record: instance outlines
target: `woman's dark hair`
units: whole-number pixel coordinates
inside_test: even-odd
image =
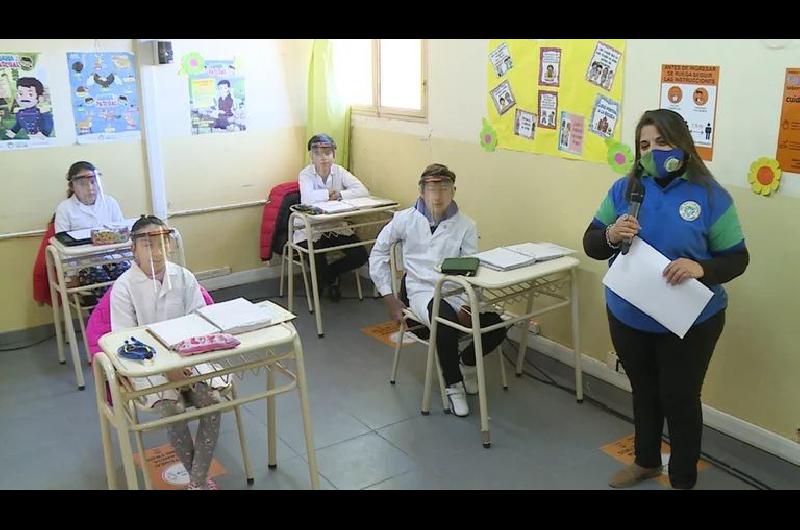
[[[671,145],[681,149],[685,154],[684,166],[687,178],[691,182],[703,185],[708,188],[717,181],[702,160],[697,151],[686,121],[679,113],[665,109],[658,109],[645,111],[635,129],[635,157],[633,166],[628,175],[630,179],[640,178],[642,169],[640,165],[640,136],[642,128],[648,125],[652,125],[656,127],[665,141]]]
[[[148,226],[152,225],[162,227],[167,227],[166,223],[155,215],[149,215],[141,214],[140,218],[134,223],[131,229],[131,234],[136,234],[140,230]]]
[[[440,176],[449,178],[455,184],[456,177],[455,173],[449,169],[446,165],[438,163],[434,163],[427,166],[420,176],[420,180],[432,176]]]
[[[69,181],[67,193],[67,198],[71,197],[74,193],[72,186],[72,179],[82,171],[87,170],[91,171],[96,173],[96,167],[91,163],[87,161],[79,161],[74,163],[69,167],[66,178]]]

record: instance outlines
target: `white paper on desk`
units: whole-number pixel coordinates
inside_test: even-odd
[[[537,262],[553,259],[575,253],[577,251],[548,242],[542,242],[540,243],[524,243],[508,246],[507,249],[521,254],[535,258]]]
[[[388,199],[382,199],[370,197],[363,197],[359,198],[355,198],[344,200],[343,201],[357,209],[364,209],[378,207],[394,204],[396,202]]]
[[[67,231],[67,234],[75,240],[79,240],[91,238],[91,232],[92,228],[87,229],[83,229],[77,230]]]
[[[633,305],[677,335],[682,339],[714,294],[710,289],[695,279],[689,279],[677,285],[670,285],[661,274],[671,261],[639,237],[635,237],[628,254],[618,256],[603,279],[603,283],[613,292]]]

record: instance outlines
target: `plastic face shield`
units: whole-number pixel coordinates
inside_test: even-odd
[[[96,204],[99,200],[102,204],[105,200],[101,176],[99,172],[91,172],[83,171],[79,174],[69,178],[74,194],[81,203],[89,205]]]
[[[132,242],[134,258],[137,264],[147,277],[153,281],[153,291],[159,294],[162,284],[171,290],[170,278],[167,272],[167,263],[172,263],[180,266],[184,266],[183,254],[180,239],[176,231],[167,227],[151,226],[132,235]]]
[[[453,199],[454,189],[454,183],[449,177],[435,176],[420,179],[420,191],[427,208],[433,217],[437,218],[442,215]]]

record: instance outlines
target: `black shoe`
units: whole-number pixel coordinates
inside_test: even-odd
[[[328,288],[328,292],[329,298],[332,302],[339,302],[341,298],[341,292],[339,286],[338,280],[334,283],[329,284]]]

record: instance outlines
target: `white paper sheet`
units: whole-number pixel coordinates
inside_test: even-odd
[[[357,208],[344,201],[325,201],[323,202],[314,203],[313,206],[315,206],[322,210],[325,213],[336,213],[355,210]]]
[[[543,261],[560,257],[575,253],[577,251],[548,242],[541,242],[539,243],[524,243],[508,246],[507,249],[536,259],[536,261]]]
[[[67,234],[74,239],[77,240],[87,239],[91,237],[91,228],[87,229],[83,229],[77,230],[67,231]]]
[[[654,248],[636,236],[628,254],[618,256],[603,279],[603,283],[616,294],[633,305],[677,335],[682,339],[714,294],[710,289],[695,279],[689,279],[677,285],[670,285],[661,274],[671,261]]]
[[[362,197],[358,198],[348,199],[343,201],[358,209],[364,209],[371,208],[393,204],[396,202],[388,199],[382,199],[371,197]]]

